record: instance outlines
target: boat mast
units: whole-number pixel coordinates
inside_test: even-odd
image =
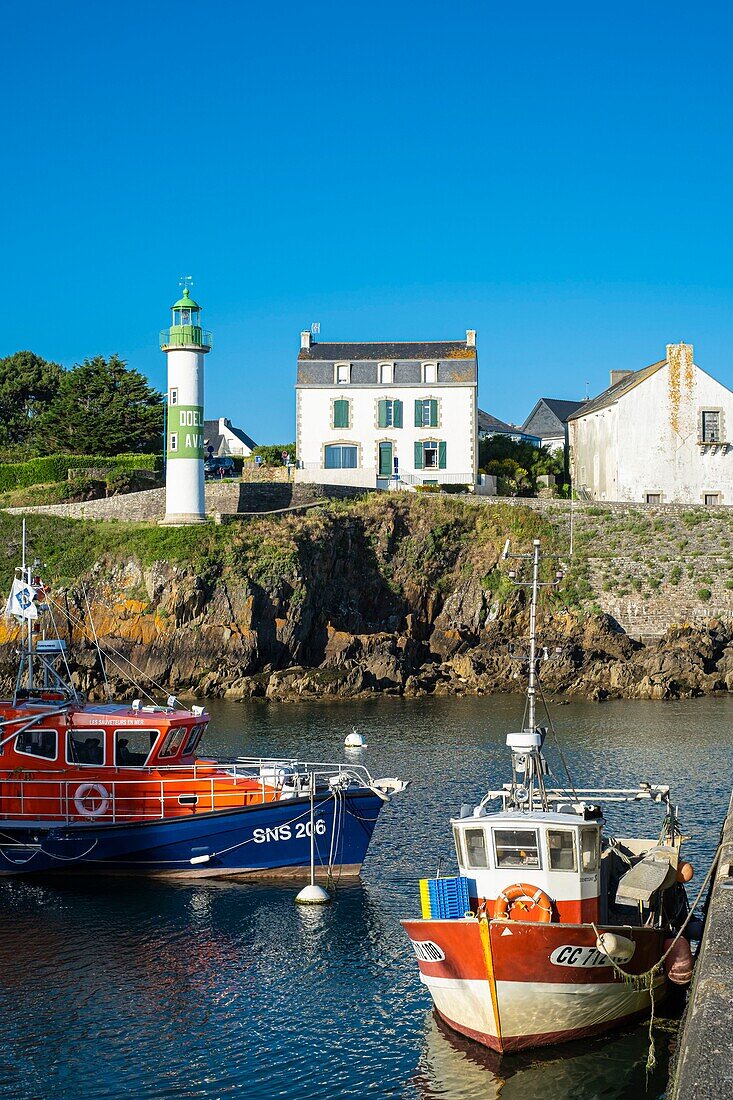
[[[32,643],[33,621],[30,617],[24,622],[23,637],[26,648],[26,652],[25,656],[27,665],[28,685],[29,690],[33,689],[34,685],[34,677]],[[27,566],[26,547],[26,520],[23,516],[22,525],[22,562],[21,575],[24,583],[30,585],[30,572]]]
[[[536,679],[537,675],[536,664],[536,617],[539,583],[540,540],[536,538],[533,542],[533,572],[530,607],[529,670],[527,694],[528,702],[528,710],[527,729],[534,731],[536,724]]]

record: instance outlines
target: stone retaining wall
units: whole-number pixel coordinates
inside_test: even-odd
[[[693,982],[678,1042],[670,1087],[667,1094],[671,1100],[720,1100],[733,1095],[733,977],[733,797],[721,837],[722,850],[710,890],[704,934],[696,962]]]
[[[304,485],[281,482],[207,482],[205,488],[206,512],[210,515],[230,515],[263,513],[311,505],[322,499],[337,498],[353,498],[363,495],[368,489],[349,486]],[[93,520],[117,520],[131,522],[158,522],[165,515],[165,488],[160,488],[84,502],[5,509],[12,514],[41,514]]]

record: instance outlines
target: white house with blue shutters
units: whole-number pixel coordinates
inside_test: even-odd
[[[477,352],[475,331],[468,330],[465,341],[378,343],[314,343],[309,332],[301,333],[296,390],[296,435],[298,462],[296,477],[298,481],[383,488],[411,488],[421,484],[462,484],[473,487],[477,479]]]

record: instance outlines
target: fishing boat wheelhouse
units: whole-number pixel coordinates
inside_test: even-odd
[[[504,1053],[597,1034],[649,1010],[651,998],[666,992],[667,976],[657,968],[669,940],[681,930],[690,912],[684,887],[693,871],[679,856],[682,839],[668,786],[643,783],[632,789],[576,789],[569,775],[566,788],[549,788],[546,779],[550,771],[542,749],[548,730],[535,722],[538,659],[535,633],[540,557],[539,541],[534,543],[526,727],[506,736],[512,763],[512,779],[498,790],[490,790],[478,806],[464,805],[460,816],[451,820],[459,873],[453,879],[421,880],[423,919],[402,921],[417,956],[420,975],[441,1017],[456,1031]],[[603,836],[605,803],[655,802],[666,810],[658,839]],[[671,974],[675,980],[689,981],[691,961],[687,941],[680,939]],[[495,800],[502,804],[497,812],[488,809]]]
[[[26,566],[24,562],[17,575],[5,611],[20,623],[21,641],[18,675],[12,699],[0,702],[0,875],[57,871],[129,871],[158,874],[303,876],[309,868],[311,831],[315,834],[317,874],[358,875],[382,804],[406,785],[395,779],[374,780],[363,765],[238,757],[231,760],[207,759],[198,753],[210,719],[203,707],[182,708],[172,696],[163,706],[136,699],[130,704],[88,702],[73,685],[64,638],[43,636],[40,621],[53,602],[37,574]]]

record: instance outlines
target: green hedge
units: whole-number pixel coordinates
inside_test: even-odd
[[[66,481],[69,468],[81,469],[95,467],[105,467],[121,470],[144,469],[162,471],[162,456],[138,454],[126,454],[114,456],[64,455],[66,454],[35,458],[22,463],[0,463],[0,492],[46,483]]]

